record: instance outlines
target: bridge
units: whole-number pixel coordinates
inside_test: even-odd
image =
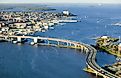
[[[10,36],[0,35],[0,39],[2,40],[11,41],[15,41],[15,40],[20,43],[22,42],[22,39],[31,39],[33,44],[31,45],[36,45],[34,44],[41,45],[45,45],[54,46],[63,47],[70,48],[79,49],[86,53],[87,55],[86,61],[87,67],[87,69],[91,70],[93,74],[94,72],[96,75],[97,77],[98,75],[103,77],[104,78],[121,78],[105,70],[98,65],[95,60],[97,51],[95,50],[97,49],[95,49],[89,45],[82,43],[74,41],[61,39],[53,38],[41,37],[37,36],[39,37],[27,36]],[[45,42],[40,42],[43,41]]]

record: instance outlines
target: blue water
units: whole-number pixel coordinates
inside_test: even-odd
[[[72,49],[60,48],[44,46],[34,47],[36,46],[24,45],[19,45],[8,43],[0,43],[0,78],[95,78],[95,76],[86,72],[83,71],[83,68],[86,67],[85,61],[86,57],[84,53],[77,50]],[[59,12],[66,9],[73,13],[78,15],[78,19],[81,19],[81,22],[75,23],[68,23],[63,25],[55,26],[55,30],[50,30],[44,33],[40,32],[39,32],[34,35],[37,35],[49,37],[55,37],[65,39],[73,40],[86,43],[89,44],[95,44],[95,40],[91,39],[97,37],[104,35],[108,35],[114,37],[116,37],[121,36],[121,27],[111,25],[112,23],[119,22],[121,21],[121,5],[105,5],[99,6],[95,4],[94,5],[84,4],[67,4],[62,6],[62,4],[49,4],[49,7],[53,7],[57,9]],[[115,62],[116,61],[114,56],[106,53],[104,52],[98,52],[97,55],[97,62],[100,66],[104,66],[106,64],[111,64]]]

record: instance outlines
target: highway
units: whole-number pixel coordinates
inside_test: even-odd
[[[98,65],[95,60],[96,56],[96,52],[97,52],[94,48],[88,45],[85,46],[87,47],[89,51],[86,59],[86,64],[97,73],[104,77],[105,78],[121,78],[105,70]]]

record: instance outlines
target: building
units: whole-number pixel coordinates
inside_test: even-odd
[[[65,10],[63,12],[64,15],[69,15],[70,14],[69,11]]]
[[[108,44],[108,38],[110,37],[106,36],[102,36],[101,38],[103,41],[103,46],[109,45]]]
[[[7,31],[5,32],[9,31],[9,27],[2,27],[1,31],[4,31],[2,32]]]

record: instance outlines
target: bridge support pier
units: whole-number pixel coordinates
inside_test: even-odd
[[[57,41],[57,45],[60,45],[60,43],[61,42]]]
[[[77,44],[74,44],[75,50],[77,48]]]
[[[34,38],[33,42],[36,43],[38,42],[38,39],[36,38]]]
[[[49,44],[50,44],[48,39],[47,41],[46,39],[48,45]]]
[[[17,37],[17,41],[20,42],[21,42],[21,38],[19,37]]]
[[[90,51],[86,48],[84,49],[86,54]]]
[[[49,40],[47,40],[47,44],[50,44]]]
[[[6,40],[9,38],[7,36],[3,38]]]
[[[85,47],[81,46],[81,51],[84,52],[84,48]]]
[[[98,72],[94,71],[94,72],[97,78],[98,75]]]
[[[66,43],[68,47],[69,45],[68,41],[67,43]]]

